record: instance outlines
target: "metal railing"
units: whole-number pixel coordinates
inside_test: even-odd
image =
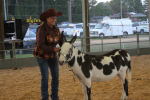
[[[150,34],[146,34],[147,35],[145,36],[147,39],[140,40],[140,36],[144,36],[145,34],[136,34],[134,35],[127,35],[130,36],[135,36],[133,37],[137,39],[136,40],[126,41],[124,41],[124,39],[128,39],[121,36],[121,35],[117,37],[119,38],[115,38],[119,40],[119,42],[104,43],[104,41],[106,38],[111,37],[113,36],[108,36],[104,39],[104,38],[99,39],[101,40],[101,43],[97,44],[99,43],[93,44],[91,44],[83,45],[83,42],[81,42],[81,50],[83,53],[84,49],[83,51],[84,47],[88,46],[92,46],[97,45],[101,46],[101,52],[107,51],[111,51],[109,50],[104,50],[104,46],[107,45],[112,45],[110,44],[116,45],[114,44],[119,44],[119,48],[115,48],[118,49],[134,49],[132,48],[137,49],[137,57],[139,54],[139,48],[146,47],[150,47],[150,40],[148,35]],[[124,44],[133,44],[131,43],[136,43],[136,45],[134,44],[136,47],[132,47],[128,48],[124,47]],[[146,46],[142,46],[139,44],[143,42],[146,42],[147,43]],[[81,41],[84,41],[82,40],[86,38],[81,38]],[[91,51],[90,52],[86,52],[84,53],[89,53],[89,55]],[[92,38],[96,38],[98,37],[94,37]]]
[[[101,42],[99,43],[93,43],[85,45],[83,45],[83,39],[88,39],[86,38],[77,38],[81,40],[79,41],[77,40],[78,43],[75,42],[74,46],[83,52],[83,48],[84,50],[86,46],[90,46],[93,49],[99,46],[99,48],[101,48],[101,50],[99,49],[96,50],[98,51],[93,51],[91,50],[90,52],[86,52],[84,53],[97,55],[102,54],[109,51],[113,50],[114,48],[116,49],[122,49],[129,50],[130,53],[135,53],[130,55],[132,55],[138,56],[145,54],[150,54],[150,43],[149,34],[134,34],[136,35],[131,35],[127,36],[130,38],[123,38],[122,36],[118,36],[118,38],[115,38],[116,41],[115,42],[112,40],[115,40],[109,36],[104,38],[102,38],[100,39],[96,37],[90,37],[91,41],[90,39],[91,42],[96,40],[97,41]],[[18,42],[27,42],[25,41],[18,41],[12,40],[14,41],[4,42],[0,42],[1,43],[8,43],[12,44],[12,48],[10,49],[4,50],[0,50],[0,52],[9,51],[12,53],[12,57],[9,59],[0,59],[0,69],[7,68],[14,68],[23,66],[23,67],[27,66],[35,66],[37,65],[36,61],[34,57],[21,58],[17,58],[16,55],[16,51],[23,50],[32,50],[35,48],[23,49],[25,48],[17,49],[16,50],[15,43]],[[133,44],[135,47],[132,46],[127,48],[124,45],[126,44],[128,45]],[[142,46],[143,43],[147,43],[146,44],[145,46]],[[127,39],[130,39],[130,41],[125,40]],[[28,65],[27,63],[33,63]],[[116,48],[115,47],[115,45],[118,45],[120,46],[116,46]],[[94,39],[92,41],[92,38],[96,38]],[[110,41],[113,41],[113,42],[108,42]],[[24,62],[24,66],[22,63]],[[134,51],[130,51],[133,50],[134,48]],[[142,36],[141,38],[139,37]],[[113,45],[112,47],[110,46]],[[7,66],[9,67],[4,67]],[[140,44],[141,42],[142,44]],[[23,61],[27,61],[25,62]],[[108,48],[110,49],[107,49]],[[142,49],[143,48],[145,49]],[[144,50],[146,51],[143,51]],[[36,64],[33,64],[34,63]]]

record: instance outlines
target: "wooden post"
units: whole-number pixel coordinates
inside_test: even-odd
[[[139,49],[139,34],[137,34],[137,55],[138,57],[140,52]]]
[[[83,18],[83,45],[84,45],[83,50],[84,54],[86,52],[90,52],[90,47],[89,43],[90,45],[89,31],[89,4],[88,0],[82,0],[82,12],[83,16],[82,14]]]
[[[4,42],[4,30],[3,17],[3,6],[2,3],[3,5],[2,1],[4,0],[0,0],[0,42]],[[4,51],[0,51],[0,59],[5,59],[5,55]],[[0,50],[5,50],[4,43],[0,43]]]
[[[148,17],[148,21],[150,21],[150,0],[148,0],[148,10],[149,8]],[[149,32],[149,46],[150,44],[150,30]],[[149,24],[149,31],[150,29],[150,22]]]

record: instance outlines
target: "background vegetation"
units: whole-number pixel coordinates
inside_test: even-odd
[[[39,15],[43,12],[50,8],[55,8],[57,12],[58,11],[61,11],[63,14],[63,16],[57,20],[58,22],[59,23],[70,20],[68,18],[68,0],[30,0],[5,0],[6,2],[6,6],[7,20],[11,20],[12,18],[12,17],[16,19],[20,18],[23,19],[27,19],[31,17],[31,18],[35,18],[39,19]],[[94,16],[109,16],[116,13],[120,13],[120,0],[112,0],[109,2],[103,2],[97,3],[97,1],[95,0],[89,0],[89,10],[90,10],[89,14],[90,18]],[[145,0],[143,6],[141,0],[122,0],[123,17],[126,17],[127,12],[134,12],[146,14],[148,17],[148,0]],[[72,0],[71,3],[72,9],[72,22],[74,23],[78,22],[82,22],[82,0]],[[145,19],[142,20],[146,20],[146,17]],[[5,18],[4,16],[3,18]]]

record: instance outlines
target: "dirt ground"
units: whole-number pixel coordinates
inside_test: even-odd
[[[31,67],[19,68],[15,70],[11,69],[6,69],[0,70],[0,100],[39,100],[41,99],[40,86],[40,82],[41,78],[40,71],[38,66],[34,66],[36,67]],[[132,85],[129,85],[129,95],[128,100],[150,100],[150,55],[147,55],[143,56],[135,56],[131,57],[132,78]],[[67,65],[63,65],[65,66],[60,66],[60,75],[59,96],[60,100],[82,100],[84,99],[83,92],[81,84],[77,78],[75,76],[75,82],[73,78],[73,74],[70,70]],[[92,100],[119,100],[121,96],[122,92],[122,86],[121,82],[118,77],[116,77],[111,80],[106,82],[92,82],[91,92],[91,96]],[[51,82],[51,77],[49,80],[49,87]],[[49,88],[49,95],[50,93],[51,88],[50,86]]]

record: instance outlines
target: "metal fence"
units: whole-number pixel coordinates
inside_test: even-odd
[[[127,39],[121,36],[118,36],[118,38],[114,38],[109,36],[110,37],[105,37],[100,39],[96,37],[90,37],[90,44],[88,45],[83,45],[83,40],[88,38],[78,38],[74,44],[75,47],[83,52],[86,46],[90,46],[90,52],[84,52],[87,54],[97,55],[101,55],[110,51],[114,49],[123,49],[127,51],[131,56],[135,56],[146,55],[150,54],[150,43],[149,34],[137,34],[133,35],[128,35]],[[35,58],[32,54],[34,48],[24,49],[16,49],[15,44],[17,42],[27,42],[25,41],[17,41],[13,40],[15,41],[4,42],[0,42],[1,43],[9,43],[13,46],[12,47],[11,49],[4,50],[0,50],[0,52],[5,52],[5,59],[0,59],[0,69],[13,68],[25,67],[36,66],[38,65]],[[31,51],[24,54],[19,52],[22,51]]]

